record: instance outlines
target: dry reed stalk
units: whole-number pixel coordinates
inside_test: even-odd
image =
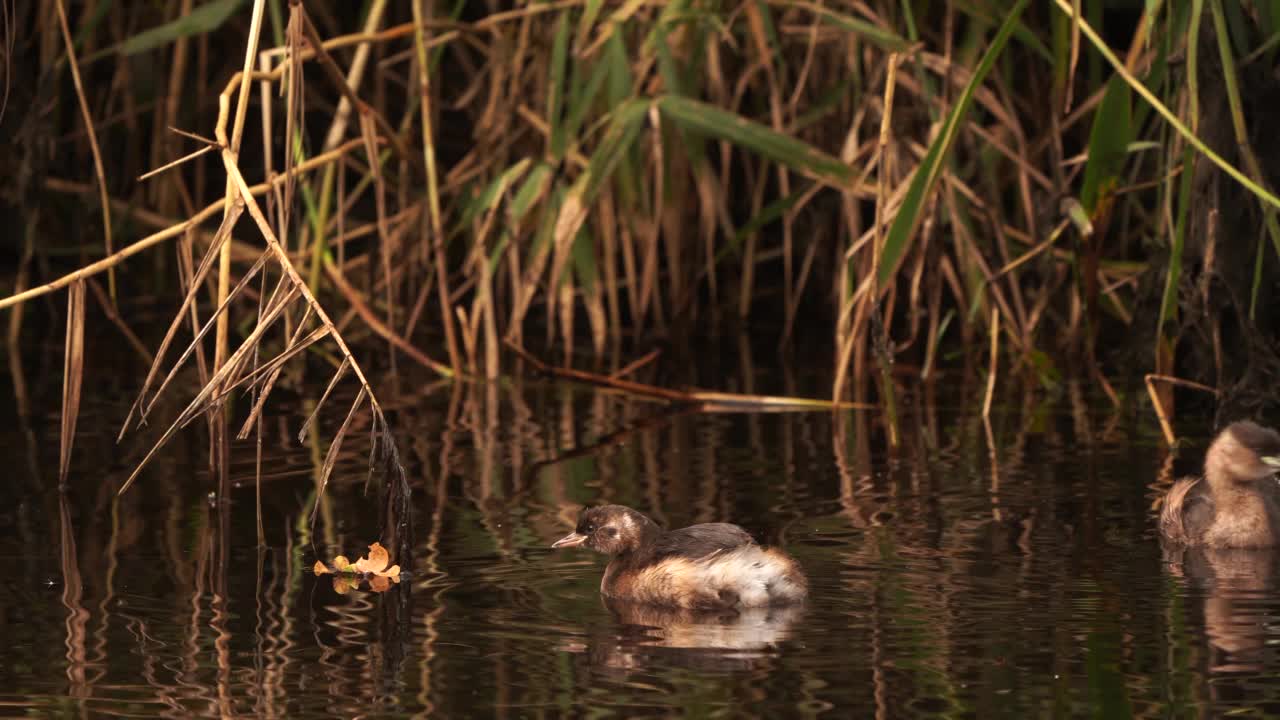
[[[318,414],[334,388],[342,378],[350,366],[350,360],[344,357],[342,362],[331,378],[324,392],[301,427],[297,436],[299,443],[305,443],[308,432],[315,420]]]
[[[83,121],[85,125],[93,158],[99,194],[104,230],[105,253],[109,256],[114,253],[111,216],[104,169],[96,133],[89,107],[89,102],[85,95],[74,44],[70,31],[63,0],[56,0],[56,9]],[[108,270],[109,295],[113,305],[116,301],[116,285],[114,271]]]
[[[262,421],[260,411],[251,412],[252,424],[256,430],[254,472],[255,511],[259,548],[266,545],[261,499],[262,473]],[[263,272],[261,276],[260,288],[258,296],[257,317],[260,324],[268,301],[267,288],[268,273]],[[252,388],[253,404],[259,407],[270,391],[270,386],[260,388],[256,387]],[[263,112],[264,132],[264,139],[271,137],[269,120],[271,112]],[[260,348],[255,346],[253,354],[253,366],[256,371],[260,364]],[[270,158],[268,153],[265,171],[268,177],[272,174]],[[263,88],[263,107],[268,109],[267,91]],[[299,329],[306,323],[305,318],[299,325]],[[270,382],[275,382],[274,374]],[[269,199],[276,196],[269,194]]]
[[[147,172],[141,175],[136,179],[140,182],[177,167],[206,153],[217,150],[216,144],[211,144]]]
[[[1004,520],[999,498],[1000,482],[1001,473],[999,455],[993,429],[988,415],[984,414],[982,420],[985,441],[988,453],[988,458],[990,466],[990,483],[988,491],[991,498],[992,512],[992,519],[999,524]]]
[[[853,283],[851,263],[847,258],[840,263],[838,282],[841,294],[840,312],[835,323],[836,344],[835,375],[832,385],[832,400],[837,403],[845,394],[845,382],[857,338],[856,328],[863,304],[859,302],[857,293],[850,292],[850,288]]]
[[[234,157],[225,148],[222,152],[224,163],[229,175],[235,182],[250,214],[258,225],[267,241],[269,248],[289,279],[324,326],[329,329],[344,356],[351,359],[352,368],[359,380],[363,389],[369,394],[372,406],[376,409],[380,409],[375,396],[359,365],[355,360],[341,335],[337,333],[327,314],[304,283],[291,263],[288,255],[275,236],[257,203],[249,193],[249,188],[239,170]]]
[[[268,178],[276,176],[273,147],[274,129],[272,106],[272,83],[265,81],[258,81],[259,105],[263,110],[259,113],[263,148],[263,162],[264,176]],[[268,193],[267,205],[268,213],[274,215],[279,228],[278,233],[283,237],[287,237],[288,233],[284,226],[285,203],[279,192]],[[263,52],[258,55],[259,73],[270,72],[270,62]],[[176,152],[169,152],[171,157]]]
[[[485,377],[490,380],[494,380],[499,377],[501,370],[499,356],[500,351],[494,305],[492,278],[492,273],[488,259],[481,254],[476,260],[483,265],[479,271],[483,276],[478,283],[477,304],[477,312],[483,312],[483,322],[485,349]]]
[[[243,211],[243,205],[237,202],[232,204],[232,212],[227,216],[206,253],[198,269],[189,278],[183,302],[172,321],[156,353],[154,360],[120,431],[120,438],[126,433],[136,414],[138,423],[146,423],[146,410],[151,404],[144,401],[148,390],[154,381],[178,329],[191,308],[190,316],[194,328],[196,323],[195,308],[195,297],[229,236],[230,230]],[[205,325],[200,333],[195,334],[195,338],[183,357],[192,352],[209,326]],[[222,311],[226,308],[228,299],[224,298],[210,320],[215,321],[222,316]],[[159,395],[169,380],[167,378],[155,395]],[[176,366],[169,376],[177,372]]]
[[[287,74],[281,81],[287,83],[285,108],[284,163],[285,184],[280,204],[278,232],[280,237],[287,242],[298,177],[292,171],[296,164],[295,139],[298,135],[300,122],[304,115],[305,83],[303,57],[304,36],[302,14],[304,10],[300,4],[291,3],[288,22],[286,26],[285,37],[287,54],[286,61]],[[264,151],[268,153],[272,144],[270,136],[264,136]],[[268,106],[264,101],[264,119],[270,117],[271,113],[265,110]],[[333,164],[325,168],[326,176],[331,172]],[[304,252],[306,248],[299,247],[299,252]],[[347,102],[345,96],[341,102]],[[270,56],[265,59],[270,63]]]
[[[430,358],[419,349],[379,320],[375,314],[360,297],[359,293],[348,283],[343,275],[326,259],[323,268],[337,290],[348,300],[352,308],[373,331],[416,362],[444,377],[453,377],[457,374],[452,368]]]
[[[259,262],[273,256],[283,273],[277,291],[261,315],[259,324],[235,352],[226,357],[226,361],[215,366],[214,374],[156,444],[121,488],[121,494],[129,487],[145,464],[178,428],[200,414],[219,406],[232,389],[244,383],[273,379],[283,363],[311,344],[325,337],[332,337],[362,385],[358,400],[368,394],[371,408],[375,414],[381,413],[378,404],[361,369],[340,334],[298,274],[287,253],[279,242],[239,170],[226,133],[228,99],[225,94],[221,98],[219,121],[216,130],[224,165],[228,174],[228,207],[235,216],[246,206],[269,246]],[[240,368],[245,366],[250,355],[255,353],[264,333],[291,303],[296,296],[306,301],[307,317],[314,313],[320,325],[304,338],[298,339],[296,334],[305,327],[305,318],[294,333],[296,341],[278,356],[249,374],[237,379]],[[225,240],[235,219],[227,214],[221,234]],[[201,271],[206,272],[214,253],[221,250],[215,244],[207,255]],[[220,310],[226,307],[230,288],[220,292]],[[225,324],[225,314],[219,311],[215,317],[220,326]],[[200,282],[196,279],[188,294],[187,303]],[[185,314],[185,304],[178,314],[179,319]],[[153,376],[158,366],[153,366],[149,379]],[[344,427],[334,445],[341,440]],[[242,86],[241,100],[246,97]],[[240,287],[247,283],[243,278]]]
[[[243,372],[257,353],[259,343],[274,323],[282,317],[286,308],[297,296],[296,290],[281,282],[277,287],[277,291],[266,304],[261,321],[242,344],[213,376],[189,407],[186,417],[179,425],[184,425],[202,413],[211,411],[238,386],[250,383],[258,376],[259,371],[267,372],[271,368],[261,365],[255,370]],[[287,349],[282,355],[291,352]]]
[[[178,430],[217,406],[220,399],[226,396],[222,391],[235,371],[239,367],[270,325],[278,316],[280,311],[297,293],[296,289],[290,288],[281,302],[277,303],[264,317],[262,322],[245,341],[211,377],[157,441],[116,494],[123,494],[132,484],[145,466]],[[215,439],[226,423],[219,422],[210,427]],[[218,450],[222,444],[214,442],[211,450]]]
[[[560,281],[556,295],[557,303],[548,303],[548,309],[559,307],[558,317],[560,322],[561,343],[563,351],[563,367],[571,367],[574,350],[574,335],[575,287],[571,276],[566,276]],[[549,323],[553,322],[555,318],[550,316]]]
[[[466,308],[460,305],[454,308],[459,321],[459,325],[468,367],[468,374],[473,376],[477,374],[475,329],[473,324],[468,319]]]
[[[22,308],[17,308],[10,315],[6,333],[6,347],[16,404],[19,417],[24,420],[30,416],[30,398],[24,373],[20,343],[25,313]],[[40,211],[36,210],[28,220],[28,225],[23,234],[23,246],[16,273],[14,290],[21,293],[27,285],[34,252],[34,241],[33,237]]]
[[[499,371],[497,335],[520,341],[529,312],[546,313],[546,329],[568,355],[588,337],[576,319],[584,312],[596,355],[610,345],[616,369],[626,335],[674,319],[701,324],[724,287],[738,290],[726,311],[748,317],[775,282],[785,309],[784,341],[791,341],[799,309],[820,305],[815,282],[834,279],[836,397],[844,397],[852,372],[859,398],[871,387],[861,376],[925,341],[925,372],[932,376],[949,320],[959,314],[966,344],[974,337],[965,310],[995,313],[1012,342],[1011,369],[1015,374],[1050,333],[1083,333],[1088,305],[1066,279],[1076,253],[1056,242],[1068,222],[1050,208],[1034,213],[1032,203],[1073,193],[1087,156],[1060,163],[1063,135],[1077,135],[1098,110],[1103,94],[1081,85],[1068,117],[1031,118],[1015,111],[1019,82],[963,66],[952,46],[955,20],[949,3],[941,51],[898,38],[894,11],[884,3],[841,9],[783,0],[729,11],[691,63],[689,27],[672,28],[667,7],[632,3],[601,20],[592,4],[576,0],[492,15],[474,24],[426,18],[438,9],[417,1],[412,22],[382,31],[370,16],[362,32],[322,41],[297,4],[290,42],[258,52],[259,72],[238,72],[224,88],[219,125],[225,124],[237,85],[259,79],[265,91],[284,81],[290,89],[285,174],[265,184],[275,236],[286,243],[293,188],[300,181],[312,222],[296,234],[312,245],[312,294],[324,282],[352,301],[343,321],[377,313],[374,331],[398,349],[409,347],[434,289],[454,365],[459,368],[458,317],[472,366],[491,376]],[[749,126],[807,142],[820,154],[841,141],[839,161],[856,169],[849,184],[809,183],[806,173],[743,142],[685,125],[664,109],[677,91]],[[319,61],[341,106],[362,110],[358,153],[340,153],[320,177],[303,178],[287,164],[304,165],[299,117],[302,64]],[[601,137],[619,97],[635,104],[643,116],[621,171],[584,195],[572,183],[600,165]],[[471,115],[477,147],[451,167],[427,172],[427,198],[414,198],[411,173],[433,163],[440,108]],[[946,146],[957,159],[935,170],[946,195],[913,202],[911,239],[885,251],[888,220],[901,212],[912,172],[934,148]],[[1135,308],[1132,285],[1147,266],[1106,266],[1129,247],[1112,240],[1100,249],[1099,291],[1126,321]],[[541,37],[558,25],[575,37],[563,76],[553,82]],[[983,110],[983,118],[944,128],[946,143],[925,139],[964,97]],[[362,56],[379,43],[385,50],[366,103],[358,101]],[[522,162],[529,163],[509,187],[504,184],[483,209],[471,201]],[[1137,210],[1141,198],[1124,198],[1127,228],[1149,229],[1159,223]],[[262,255],[225,237],[218,240],[239,268]],[[422,122],[423,155],[405,157],[413,122]],[[880,102],[853,103],[845,96],[866,95],[868,78],[883,84]],[[429,76],[441,56],[460,72],[446,84]],[[1151,61],[1155,50],[1129,45],[1128,70]],[[329,178],[344,174],[348,165],[361,176],[351,192],[339,178],[336,203]],[[288,306],[282,310],[285,339],[305,332]],[[1133,146],[1133,176],[1150,169],[1144,146]],[[424,240],[411,249],[397,240],[418,221]],[[345,113],[338,112],[325,143],[349,133]],[[934,120],[932,131],[898,119],[904,113]],[[167,232],[210,237],[190,221]],[[841,193],[842,208],[816,195],[831,186]],[[202,162],[205,149],[159,168]],[[1152,186],[1140,176],[1126,178],[1129,193]],[[539,104],[550,90],[562,94],[556,108]],[[846,21],[857,21],[858,49],[851,46]],[[563,129],[579,101],[583,109],[566,137]],[[658,27],[635,44],[640,22]],[[264,140],[271,140],[271,112],[264,112]],[[1071,15],[1078,41],[1088,24]],[[450,232],[471,247],[449,249]],[[547,158],[527,154],[532,146],[550,148]],[[336,244],[336,268],[321,261]],[[64,285],[89,275],[79,271],[58,281]],[[249,284],[241,297],[264,297]],[[818,81],[835,68],[834,86]],[[413,299],[407,315],[396,304]],[[1055,84],[1054,107],[1064,104]],[[1055,227],[1046,239],[1037,226]],[[404,107],[398,119],[385,108]],[[732,56],[742,68],[722,66]]]
[[[412,0],[412,7],[415,27],[414,38],[416,52],[419,101],[424,161],[427,175],[430,230],[429,241],[433,249],[441,322],[444,327],[451,368],[457,373],[460,366],[456,335],[449,307],[449,286],[444,245],[446,240],[442,223],[436,167],[435,142],[432,117],[433,106],[430,79],[430,66],[426,53],[427,14],[423,6],[425,0]]]
[[[418,291],[418,296],[409,314],[404,333],[404,337],[412,337],[418,323],[425,308],[434,284],[434,273],[425,273]],[[341,262],[337,269],[339,274],[343,273]]]
[[[17,31],[15,25],[16,4],[2,3],[0,7],[0,46],[3,50],[7,58],[14,58]],[[0,93],[0,122],[2,122],[8,108],[8,102],[12,84],[11,76],[13,62],[6,62],[3,70],[2,89]]]
[[[399,156],[414,165],[415,169],[422,168],[415,163],[416,157],[405,144],[400,134],[390,125],[385,116],[360,99],[339,68],[336,62],[324,47],[324,45],[305,10],[302,15],[304,33],[313,48],[318,48],[315,57],[335,88],[350,102],[354,105],[362,116],[367,116],[373,120],[389,145]]]
[[[185,298],[195,284],[194,273],[194,258],[192,250],[194,243],[192,239],[193,233],[187,232],[178,245],[177,252],[178,260],[179,290]],[[197,378],[202,385],[208,381],[209,371],[204,347],[199,345],[196,349],[196,358]],[[190,329],[193,337],[198,333],[201,327],[198,305],[192,302],[189,306]],[[155,365],[155,358],[153,354],[151,364]]]
[[[225,197],[207,206],[191,218],[171,225],[136,242],[107,257],[89,264],[54,280],[11,295],[0,300],[0,309],[20,304],[37,297],[57,291],[79,280],[107,271],[131,257],[167,240],[180,236],[226,208],[227,202]],[[317,156],[295,168],[295,172],[305,172],[335,161],[351,149],[360,145],[363,141],[356,138],[332,152]],[[263,195],[272,188],[285,182],[285,176],[278,176],[269,181],[252,186],[253,195]],[[161,223],[148,213],[135,210],[136,216],[150,224]],[[64,183],[50,186],[54,190],[66,190],[71,187]]]
[[[386,307],[386,327],[391,328],[396,326],[395,315],[395,284],[392,277],[392,256],[395,251],[387,223],[386,190],[380,163],[375,160],[377,153],[376,130],[373,122],[367,114],[362,113],[359,118],[360,130],[366,146],[366,155],[371,159],[370,166],[373,178],[375,206],[379,246],[376,252],[381,259]],[[394,366],[394,346],[390,347],[392,360]]]
[[[60,431],[59,488],[65,488],[77,422],[83,377],[84,349],[84,305],[85,283],[80,281],[73,284],[68,290],[67,322],[64,355],[64,371]]]
[[[326,150],[338,145],[345,133],[353,105],[347,97],[343,96],[340,100],[322,146]],[[361,86],[365,70],[373,44],[372,40],[367,39],[358,43],[346,76],[346,84],[356,90]],[[386,10],[388,0],[373,0],[365,17],[365,23],[361,34],[368,36],[375,36]],[[325,41],[321,47],[327,51],[331,49]],[[408,25],[408,30],[412,32],[412,25]]]
[[[246,382],[267,372],[265,379],[260,383],[253,383],[255,397],[252,403],[250,412],[237,435],[237,439],[245,440],[254,426],[260,426],[261,415],[266,399],[270,394],[283,368],[283,362],[280,358],[288,359],[297,353],[304,341],[302,334],[311,316],[309,307],[291,333],[286,325],[285,329],[288,339],[280,355],[266,365],[260,365],[258,361],[258,346],[253,349],[253,369],[245,378]],[[260,302],[259,309],[259,324],[261,324],[264,306]],[[264,288],[266,279],[264,272],[263,278]],[[322,339],[317,335],[316,340]]]
[[[175,40],[170,60],[168,84],[161,112],[160,127],[171,127],[179,123],[178,119],[183,99],[183,84],[189,81],[188,66],[191,42],[189,37],[183,35]],[[166,214],[175,214],[181,204],[186,215],[193,211],[192,202],[184,181],[179,178],[178,182],[153,185],[150,189],[154,191],[157,209]],[[155,157],[151,165],[159,165],[159,159],[178,155],[178,144],[172,136],[165,136],[160,142],[153,145]],[[186,16],[193,10],[194,0],[182,0],[178,10],[178,17]],[[127,67],[128,62],[119,64]],[[133,94],[126,92],[126,96]]]
[[[617,390],[630,395],[658,400],[677,405],[691,405],[699,412],[757,412],[775,410],[801,411],[806,410],[865,409],[871,406],[854,403],[838,402],[809,398],[743,394],[696,390],[680,391],[622,379],[615,375],[604,375],[570,368],[549,365],[514,343],[507,341],[506,346],[528,363],[538,372],[562,378]]]
[[[1014,260],[1008,262],[992,275],[993,280],[1000,278],[1018,268],[1053,247],[1072,221],[1064,218],[1045,239]]]
[[[655,327],[661,329],[664,324],[661,297],[655,290],[658,282],[660,241],[662,234],[662,219],[666,214],[666,199],[667,195],[664,144],[660,125],[654,121],[659,119],[655,112],[650,111],[650,121],[653,125],[652,134],[653,159],[652,164],[652,200],[653,206],[651,218],[647,219],[648,231],[645,235],[645,257],[642,274],[642,283],[639,300],[640,304],[639,314],[642,319],[651,313]],[[642,327],[642,321],[636,324]]]
[[[1009,319],[1009,324],[1020,339],[1019,343],[1024,350],[1032,348],[1032,339],[1027,329],[1028,325],[1028,316],[1023,296],[1023,286],[1016,273],[1010,273],[1006,284],[1013,314]],[[1007,239],[1001,228],[1001,224],[993,218],[991,223],[996,241],[996,246],[1000,252],[1001,260],[1007,264],[1009,260],[1009,256]],[[993,275],[991,282],[998,283],[997,279]]]
[[[116,306],[111,302],[107,293],[96,280],[89,278],[87,282],[104,314],[120,331],[129,345],[139,356],[145,364],[150,364],[154,358],[118,311]]]
[[[262,507],[262,499],[261,495],[262,479],[263,435],[261,417],[255,424],[256,429],[255,458],[255,482],[254,486],[255,496],[255,513],[258,547],[265,548],[267,544],[265,536],[265,531]]]
[[[633,374],[659,357],[661,354],[661,349],[656,349],[628,364],[610,375],[611,378],[621,378]]]
[[[803,258],[791,304],[787,307],[783,330],[780,340],[780,345],[786,345],[790,340],[794,327],[795,320],[800,304],[800,299],[804,296],[811,270],[819,248],[822,244],[820,237],[815,237],[810,239]]]
[[[1156,381],[1203,391],[1218,396],[1218,390],[1203,384],[1171,376],[1151,373],[1144,376],[1144,382],[1156,413],[1167,444],[1171,447],[1176,444],[1176,436],[1173,430],[1172,425],[1159,393],[1155,386]]]
[[[608,316],[606,325],[612,344],[615,356],[614,362],[616,367],[616,355],[621,345],[622,324],[617,269],[619,258],[618,218],[612,191],[606,190],[600,196],[600,225],[603,260],[604,290]]]
[[[352,420],[365,397],[365,390],[363,386],[358,392],[342,424],[335,434],[326,453],[320,475],[317,499],[311,514],[310,523],[314,525],[317,512],[320,506],[320,499],[324,496],[327,485],[336,463],[342,442],[350,427]]]
[[[998,308],[993,305],[991,309],[990,344],[987,384],[983,402],[982,417],[985,423],[989,418],[994,395],[998,366],[1000,326],[1000,313]]]
[[[249,85],[252,74],[253,59],[257,52],[263,16],[265,9],[265,0],[255,0],[252,12],[244,63],[239,79],[238,100],[230,141],[220,135],[219,140],[233,158],[239,153],[250,96]],[[231,259],[230,247],[224,243],[219,253],[218,275],[216,301],[220,306],[225,304],[230,287]],[[216,331],[213,369],[216,373],[226,359],[228,352],[228,315],[220,314]],[[225,192],[227,203],[224,209],[224,218],[228,216],[235,192],[232,182],[228,177]],[[227,94],[225,90],[220,97],[219,128],[224,127]]]

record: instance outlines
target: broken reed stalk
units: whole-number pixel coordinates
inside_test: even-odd
[[[872,405],[844,402],[837,403],[826,400],[797,397],[727,393],[700,390],[680,391],[575,369],[550,365],[542,361],[514,342],[508,340],[503,343],[538,372],[566,379],[612,389],[637,397],[644,397],[678,405],[690,405],[700,412],[755,412],[775,410],[870,409]]]

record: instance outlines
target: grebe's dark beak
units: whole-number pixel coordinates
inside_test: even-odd
[[[576,547],[584,544],[587,540],[589,536],[574,532],[553,543],[551,547],[555,549],[570,547]]]

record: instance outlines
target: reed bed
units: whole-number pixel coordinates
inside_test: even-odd
[[[354,415],[369,413],[389,468],[395,455],[375,387],[357,356],[393,369],[406,360],[448,379],[494,379],[522,364],[523,348],[537,346],[556,364],[616,372],[665,337],[738,327],[794,350],[833,378],[826,406],[874,402],[893,430],[897,398],[910,382],[985,375],[984,413],[990,411],[999,376],[1054,389],[1067,374],[1085,378],[1116,404],[1145,387],[1172,442],[1172,387],[1207,388],[1227,406],[1280,368],[1269,311],[1280,238],[1267,117],[1280,20],[1269,7],[1221,2],[1110,4],[768,0],[750,2],[557,0],[520,4],[369,0],[340,7],[273,0],[70,5],[59,1],[5,4],[6,65],[39,83],[16,84],[0,119],[13,172],[3,202],[32,209],[10,243],[21,255],[9,309],[64,289],[69,295],[64,433],[73,432],[84,349],[85,285],[146,250],[158,251],[150,269],[133,262],[95,300],[130,337],[127,293],[159,292],[176,275],[181,298],[126,426],[144,421],[156,397],[191,366],[201,385],[162,437],[202,420],[216,440],[230,433],[226,401],[241,392],[250,399],[238,436],[251,436],[287,364],[305,355],[326,369],[324,400],[340,381],[360,387],[328,453],[334,458]],[[103,244],[70,270],[49,259],[69,228],[41,209],[53,193],[78,196],[100,219]],[[10,324],[10,345],[21,336],[21,313]]]

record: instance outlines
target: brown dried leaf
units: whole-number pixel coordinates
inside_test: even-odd
[[[359,572],[373,574],[382,574],[390,562],[389,552],[377,542],[369,545],[369,553],[367,557],[360,558],[354,565],[354,569]]]
[[[380,543],[376,542],[369,546],[369,554],[352,563],[344,556],[335,556],[331,569],[320,560],[315,563],[313,570],[316,575],[334,574],[333,580],[335,592],[345,594],[358,587],[362,581],[367,579],[371,592],[384,592],[400,582],[401,569],[399,565],[389,565],[391,559],[388,552]]]

